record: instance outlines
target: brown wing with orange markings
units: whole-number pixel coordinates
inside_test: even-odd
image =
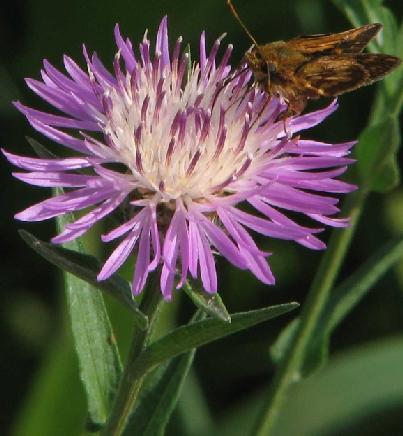
[[[381,79],[400,63],[400,59],[391,55],[377,54],[367,54],[360,53],[356,54],[351,54],[328,56],[322,56],[316,59],[310,61],[297,70],[296,79],[306,87],[307,93],[317,93],[317,96],[325,96],[330,97],[339,95],[370,84]]]
[[[288,46],[306,55],[319,55],[317,56],[336,54],[360,53],[374,36],[377,34],[382,27],[382,25],[378,23],[373,23],[338,33],[328,34],[307,35],[296,37],[286,42]]]

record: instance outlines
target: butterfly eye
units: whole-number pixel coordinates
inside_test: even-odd
[[[267,75],[271,75],[276,73],[276,67],[275,65],[271,63],[267,63],[265,62],[261,67],[261,71]]]
[[[275,74],[277,70],[275,65],[271,63],[268,63],[267,65],[267,69],[270,74]]]

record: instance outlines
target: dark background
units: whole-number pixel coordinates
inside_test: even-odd
[[[84,41],[90,50],[96,50],[109,68],[116,50],[113,38],[113,25],[119,21],[123,34],[130,37],[135,47],[147,27],[152,38],[163,15],[168,14],[171,43],[180,34],[197,55],[199,34],[205,29],[210,45],[222,32],[227,32],[226,42],[235,44],[232,62],[236,64],[250,43],[227,9],[224,0],[207,0],[198,2],[155,0],[141,1],[117,0],[110,2],[96,0],[57,2],[46,0],[16,0],[2,5],[0,19],[0,146],[15,153],[32,154],[24,136],[29,135],[49,145],[42,137],[31,129],[25,119],[11,104],[14,99],[36,107],[46,107],[24,84],[24,77],[39,78],[42,59],[46,58],[60,68],[63,53],[69,54],[82,65],[81,45]],[[10,176],[11,169],[4,159],[0,159],[1,192],[0,237],[3,255],[0,264],[1,289],[0,296],[0,323],[1,345],[0,372],[2,387],[0,391],[0,434],[8,434],[13,427],[15,434],[37,434],[23,432],[17,425],[35,410],[36,394],[46,367],[59,357],[64,363],[72,384],[66,387],[65,408],[48,412],[70,416],[71,428],[64,424],[63,429],[44,431],[38,434],[76,434],[85,416],[85,401],[77,378],[75,358],[71,351],[71,341],[66,330],[64,299],[59,272],[30,250],[18,236],[17,230],[23,227],[46,241],[55,233],[54,222],[38,223],[21,223],[13,221],[13,214],[48,196],[49,192],[19,182]],[[202,348],[198,353],[195,366],[199,388],[207,396],[209,409],[214,421],[219,422],[239,406],[250,402],[272,375],[273,368],[268,355],[268,347],[291,316]],[[240,271],[219,260],[219,280],[222,297],[231,312],[294,300],[303,301],[321,256],[292,243],[265,239],[260,244],[275,255],[269,258],[277,279],[276,287],[267,288],[249,274]],[[352,26],[329,1],[309,0],[255,1],[237,2],[239,12],[257,40],[262,43],[303,34],[342,31]],[[403,264],[385,276],[337,330],[332,342],[332,354],[338,354],[371,341],[401,333],[403,326]],[[345,277],[387,240],[402,233],[403,191],[400,187],[385,196],[373,195],[367,204],[341,276]],[[340,99],[340,108],[332,117],[303,137],[319,138],[327,142],[341,142],[356,138],[365,125],[374,91],[372,87],[359,90]],[[401,415],[395,405],[375,418],[379,429],[368,419],[350,424],[350,434],[403,434]],[[111,310],[123,348],[130,329],[127,315],[111,302]],[[170,310],[183,322],[187,319],[191,310],[189,302],[178,295]],[[171,434],[181,434],[181,422],[187,420],[178,412],[171,427]],[[396,1],[385,2],[399,18],[402,14],[403,3]],[[95,238],[87,240],[87,245],[102,258],[103,254]],[[55,372],[52,383],[64,382],[63,374]],[[171,315],[166,314],[166,323],[172,325]],[[70,413],[68,408],[80,410]],[[58,145],[51,148],[57,153]]]

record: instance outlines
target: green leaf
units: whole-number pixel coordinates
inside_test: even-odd
[[[311,348],[307,354],[308,358],[301,370],[301,374],[305,375],[317,368],[326,360],[328,351],[328,343],[331,335],[334,330],[352,310],[381,277],[384,274],[403,256],[403,238],[399,240],[387,243],[374,255],[368,260],[353,274],[340,285],[334,289],[327,303],[316,328],[316,333],[310,346]],[[273,360],[277,365],[283,359],[290,346],[299,326],[299,318],[296,318],[287,325],[283,330],[276,341],[271,347],[270,353]]]
[[[207,313],[213,317],[220,319],[222,321],[230,323],[231,321],[231,317],[226,308],[221,298],[218,293],[211,295],[200,289],[199,289],[195,283],[190,284],[189,282],[186,282],[183,288],[186,293],[196,306]]]
[[[212,417],[208,403],[200,382],[193,366],[188,374],[178,402],[176,417],[177,416],[184,435],[200,436],[205,435],[213,435],[218,434],[215,427],[215,423]]]
[[[360,136],[356,151],[358,169],[361,181],[361,186],[368,190],[372,190],[378,192],[385,192],[395,187],[399,182],[399,175],[397,171],[396,155],[400,140],[398,122],[396,118],[392,116],[386,116],[383,120],[374,125],[367,127]]]
[[[191,349],[190,351],[173,359],[166,364],[159,367],[150,374],[142,391],[140,396],[139,405],[135,410],[129,421],[125,430],[124,435],[140,434],[144,436],[154,436],[163,435],[170,417],[176,406],[181,390],[194,358],[196,349]],[[191,322],[203,319],[205,315],[200,310]]]
[[[76,436],[80,434],[86,419],[86,404],[85,395],[78,377],[77,362],[71,336],[63,332],[56,335],[55,340],[51,343],[43,360],[22,401],[22,408],[16,415],[14,425],[9,434],[15,436],[46,436],[50,435],[65,436]]]
[[[315,336],[308,346],[308,350],[305,352],[306,358],[303,364],[303,367],[299,369],[299,376],[304,377],[313,372],[324,364],[328,358],[328,336],[325,332],[321,332]],[[296,318],[286,325],[286,326],[281,332],[274,344],[270,348],[270,357],[275,365],[279,365],[292,345],[292,342],[296,334],[300,324],[300,318]]]
[[[288,391],[286,404],[281,409],[278,420],[270,434],[276,436],[315,436],[358,435],[393,435],[401,433],[378,432],[390,426],[373,429],[363,429],[361,419],[372,416],[375,420],[388,409],[401,410],[403,403],[403,379],[400,374],[403,360],[403,337],[401,336],[367,344],[337,355],[323,368],[308,378],[302,383],[297,383]],[[220,417],[216,434],[223,436],[241,436],[254,434],[252,429],[257,417],[256,411],[260,410],[266,398],[258,391],[255,395],[250,395],[243,401],[236,404]],[[352,429],[350,424],[357,424]]]
[[[289,322],[282,330],[274,343],[270,346],[270,356],[274,364],[279,365],[281,361],[287,352],[295,335],[300,324],[300,318],[298,317]]]
[[[188,44],[187,44],[184,51],[185,56],[187,56],[187,69],[186,73],[187,83],[188,83],[191,77],[192,71],[192,62],[190,45]]]
[[[363,1],[355,0],[357,1],[345,0],[333,0],[333,2],[347,17],[354,27],[358,27],[368,23],[369,22],[380,22],[379,13],[377,15],[377,11],[379,11],[382,6],[382,0],[375,0]]]
[[[200,321],[178,328],[150,345],[141,353],[134,364],[133,370],[134,378],[140,378],[159,364],[192,349],[234,333],[289,312],[299,306],[298,302],[284,304],[232,315],[232,322],[229,324],[216,319],[208,319]]]
[[[120,275],[115,275],[109,279],[102,281],[97,281],[97,275],[100,269],[100,265],[96,258],[92,256],[50,244],[40,240],[25,230],[20,230],[20,235],[28,245],[49,262],[83,280],[95,287],[100,289],[106,292],[126,305],[133,312],[133,319],[138,327],[143,330],[146,330],[148,325],[148,319],[138,308],[137,303],[133,300],[130,285]]]
[[[122,372],[122,366],[115,338],[101,292],[94,286],[69,273],[64,272],[64,276],[67,301],[75,347],[79,363],[80,377],[85,389],[87,397],[90,426],[96,428],[104,424],[107,420]],[[56,156],[48,150],[43,145],[31,138],[27,138],[30,144],[38,155],[47,158],[52,158]],[[67,214],[56,219],[58,230],[62,231],[65,225],[75,220],[72,214]],[[75,240],[63,245],[77,254],[83,253],[83,248],[79,240]],[[119,283],[119,279],[114,278],[110,283]],[[63,191],[60,189],[54,189],[55,195]],[[85,267],[79,272],[84,273]],[[56,256],[52,256],[53,261]]]
[[[322,323],[326,323],[326,329],[329,333],[333,331],[383,275],[401,259],[403,255],[403,238],[398,240],[389,242],[380,249],[353,274],[334,290],[328,302],[322,318]]]
[[[40,143],[33,138],[28,136],[26,136],[26,138],[28,142],[34,151],[39,157],[46,158],[53,158],[57,157],[57,156]]]
[[[362,419],[384,411],[390,408],[403,406],[403,379],[401,375],[403,358],[403,336],[375,342],[344,353],[335,358],[324,368],[301,383],[295,386],[288,395],[286,407],[282,408],[278,421],[273,430],[273,435],[280,436],[287,436],[291,435],[306,436],[316,435],[327,436],[339,434],[357,434],[349,425],[357,423]],[[360,431],[359,434],[369,434]]]
[[[66,294],[74,341],[79,363],[80,374],[87,396],[89,417],[96,426],[105,423],[110,411],[112,401],[115,395],[122,371],[121,362],[111,324],[105,306],[102,294],[98,289],[69,273],[64,273]],[[70,214],[57,218],[57,223],[60,230],[73,219]],[[80,241],[76,240],[66,244],[68,248],[79,252],[83,251]]]

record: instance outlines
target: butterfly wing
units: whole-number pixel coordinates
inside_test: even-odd
[[[307,63],[299,68],[296,76],[306,90],[306,95],[311,94],[310,99],[316,92],[317,97],[322,96],[330,97],[339,95],[366,85],[381,79],[400,63],[399,58],[390,55],[378,54],[360,54],[349,54],[330,56],[322,56]]]
[[[331,34],[321,34],[300,36],[287,41],[287,45],[291,48],[305,55],[327,55],[347,53],[360,53],[374,36],[377,34],[382,27],[382,25],[378,23],[369,24],[342,32]]]

